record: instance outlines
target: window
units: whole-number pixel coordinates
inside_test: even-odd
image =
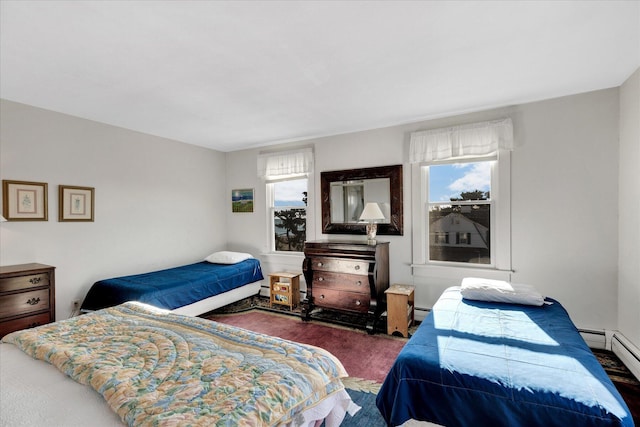
[[[313,186],[313,153],[311,148],[303,148],[293,150],[258,154],[258,176],[265,181],[267,201],[267,222],[268,240],[271,251],[287,253],[303,251],[305,241],[309,232],[313,235],[313,230],[308,227],[307,218],[308,188]],[[313,226],[312,221],[308,221]]]
[[[307,222],[307,178],[302,178],[268,183],[267,186],[271,194],[270,216],[273,230],[272,250],[279,251],[302,252],[306,238]]]
[[[491,173],[493,161],[475,161],[469,162],[428,166],[428,223],[427,227],[429,235],[428,260],[477,264],[492,264],[490,239],[492,202],[491,197]],[[449,241],[448,235],[455,236],[455,240]],[[442,234],[446,235],[446,240],[442,241]]]
[[[510,118],[494,121],[412,133],[410,154],[412,165],[413,183],[412,196],[415,201],[413,211],[413,267],[436,268],[472,268],[511,271],[510,200],[510,153],[513,143],[513,132]]]

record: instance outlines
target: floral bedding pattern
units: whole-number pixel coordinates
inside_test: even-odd
[[[181,425],[250,426],[275,425],[295,421],[297,415],[326,397],[344,388],[340,379],[347,376],[343,366],[333,355],[322,349],[260,334],[200,318],[181,316],[138,303],[125,304],[35,328],[11,333],[2,340],[13,343],[31,356],[48,362],[73,379],[98,391],[125,423],[132,426]]]

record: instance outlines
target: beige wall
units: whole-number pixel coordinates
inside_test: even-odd
[[[620,87],[620,138],[619,197],[619,266],[618,329],[640,349],[640,68]]]
[[[1,179],[48,182],[49,218],[48,222],[5,222],[0,225],[0,265],[39,262],[56,266],[56,310],[58,319],[69,317],[74,299],[82,299],[94,281],[115,275],[136,273],[198,261],[214,250],[225,248],[227,237],[223,221],[227,197],[223,194],[225,177],[224,154],[214,151],[3,100],[0,105],[0,175]],[[95,222],[83,223],[58,222],[58,185],[73,185],[95,187]]]
[[[404,164],[404,236],[379,236],[380,240],[390,241],[390,273],[392,282],[416,284],[416,306],[429,308],[445,287],[459,283],[453,279],[435,275],[418,276],[411,266],[411,233],[412,215],[410,166],[408,162],[408,139],[413,131],[511,116],[514,124],[516,144],[512,157],[512,250],[513,280],[533,284],[544,293],[557,299],[566,307],[579,328],[612,329],[617,328],[618,198],[618,89],[609,89],[584,94],[453,117],[305,141],[303,145],[313,145],[315,153],[314,187],[310,195],[311,220],[315,228],[309,239],[350,237],[342,235],[322,235],[319,202],[320,171],[398,164]],[[227,153],[227,193],[231,188],[256,187],[256,213],[245,215],[227,213],[229,245],[259,252],[266,272],[284,268],[301,269],[302,258],[275,256],[268,253],[264,214],[265,209],[264,186],[255,176],[257,149]],[[351,236],[363,240],[365,236]]]

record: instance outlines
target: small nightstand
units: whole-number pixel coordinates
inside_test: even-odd
[[[300,297],[300,273],[277,272],[269,274],[270,288],[270,302],[272,307],[275,304],[284,305],[288,306],[290,310],[299,305]]]
[[[415,319],[414,308],[414,296],[415,286],[409,285],[402,285],[394,284],[385,291],[387,298],[387,334],[392,335],[399,334],[407,338],[409,337],[408,328],[413,325]]]
[[[55,321],[55,267],[36,263],[0,267],[0,338],[9,333],[14,331],[46,324]]]

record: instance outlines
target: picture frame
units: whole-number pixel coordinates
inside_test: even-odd
[[[48,183],[38,182],[7,180],[3,180],[3,217],[8,221],[48,221]]]
[[[94,222],[94,213],[95,199],[94,195],[95,187],[88,187],[61,185],[59,187],[59,222]]]
[[[254,208],[253,206],[254,202],[254,190],[251,188],[247,188],[243,189],[233,189],[231,196],[232,208],[232,212],[237,213],[252,213]]]

